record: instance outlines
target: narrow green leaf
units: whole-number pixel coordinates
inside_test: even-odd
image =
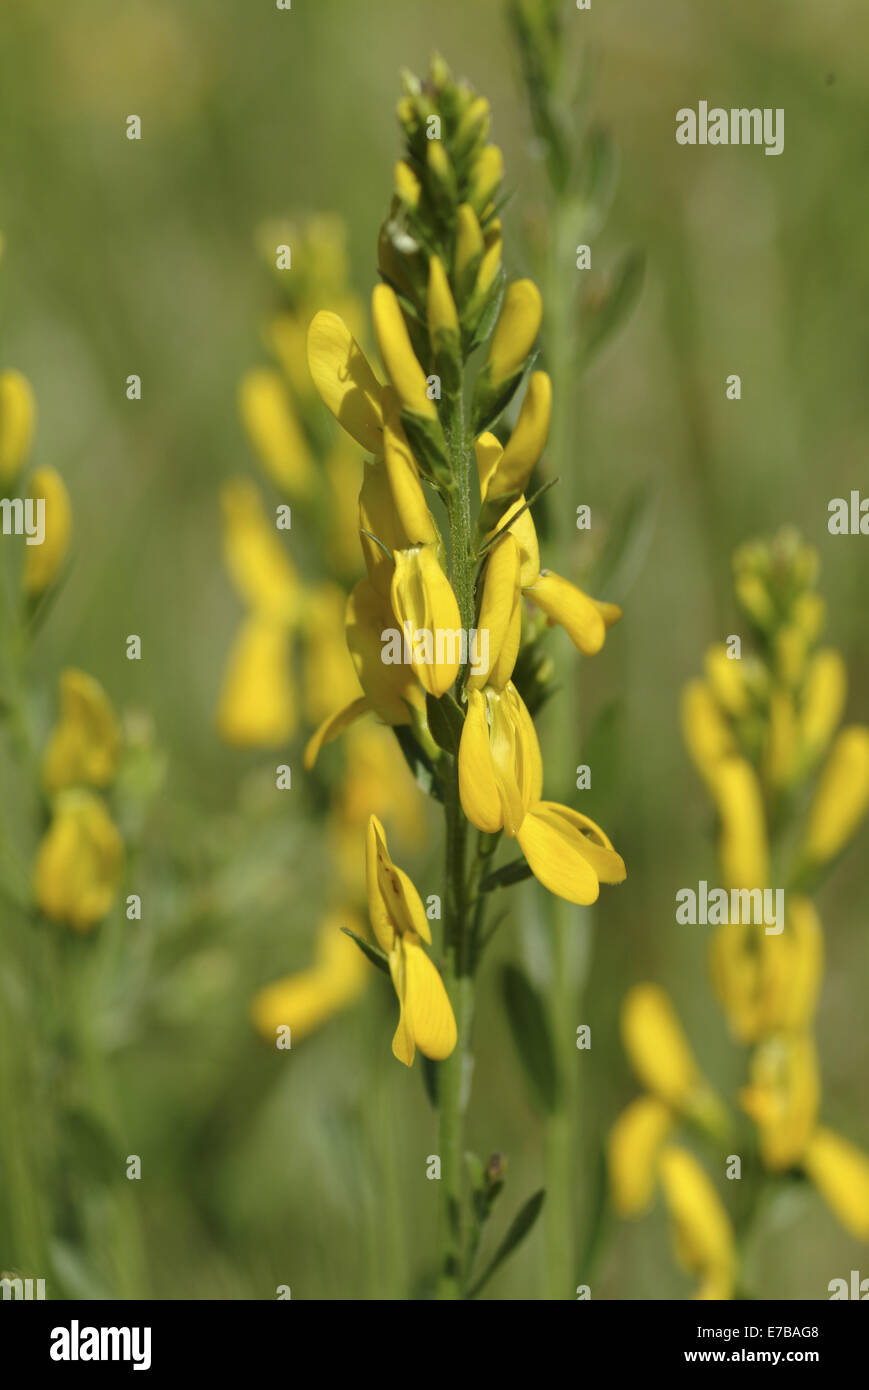
[[[514,1219],[495,1255],[486,1269],[467,1294],[468,1300],[477,1297],[496,1271],[521,1243],[531,1231],[541,1211],[545,1196],[544,1190],[540,1188],[525,1204]]]
[[[346,927],[341,927],[341,931],[351,938],[371,963],[388,975],[390,975],[388,960],[384,952],[379,948],[368,942]]]
[[[507,964],[501,972],[501,989],[505,1007],[519,1058],[535,1096],[543,1109],[550,1112],[556,1107],[559,1097],[558,1069],[549,1025],[542,999],[521,970],[513,964]]]
[[[645,257],[642,252],[632,251],[625,254],[607,276],[603,285],[599,280],[583,301],[581,330],[583,358],[586,366],[596,356],[624,323],[639,297],[645,274]]]
[[[495,888],[510,886],[533,876],[532,871],[526,860],[517,858],[484,877],[480,884],[480,893],[492,892]]]
[[[464,718],[461,709],[452,696],[448,693],[438,699],[427,692],[426,697],[426,709],[428,726],[432,736],[439,747],[453,756],[457,755],[464,722]]]

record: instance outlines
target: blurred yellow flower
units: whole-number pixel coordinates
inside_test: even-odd
[[[50,793],[73,786],[106,787],[116,776],[120,746],[120,730],[114,710],[102,687],[94,678],[75,668],[68,668],[62,672],[60,679],[60,718],[53,731],[44,756],[42,772],[44,786]]]
[[[220,497],[223,520],[223,542],[227,567],[240,595],[256,612],[276,622],[290,624],[296,621],[300,608],[300,588],[295,569],[285,548],[281,543],[273,521],[266,516],[258,487],[248,479],[236,478],[225,483],[221,488]]]
[[[826,1128],[818,1128],[811,1137],[803,1157],[803,1167],[844,1228],[857,1239],[869,1242],[869,1156],[844,1138]]]
[[[290,636],[285,624],[266,614],[256,612],[243,621],[231,651],[220,694],[216,719],[219,734],[228,744],[239,747],[276,747],[285,743],[292,737],[297,725],[297,702],[289,666]]]
[[[36,406],[33,390],[27,378],[17,370],[9,369],[0,372],[0,488],[5,488],[14,482],[30,454],[35,428]]]
[[[47,590],[58,578],[68,553],[72,529],[72,510],[68,492],[60,474],[54,468],[44,467],[33,471],[30,477],[28,490],[31,498],[44,500],[45,535],[41,546],[26,546],[22,578],[24,593],[33,598]]]
[[[313,966],[283,978],[259,990],[252,1001],[251,1012],[255,1027],[267,1040],[274,1041],[278,1027],[289,1026],[293,1043],[309,1035],[332,1017],[355,1001],[365,989],[370,973],[363,954],[353,941],[340,930],[345,927],[364,938],[366,934],[364,924],[352,910],[332,911],[324,917],[317,930]]]
[[[853,725],[841,730],[833,744],[827,761],[822,770],[809,813],[803,848],[804,855],[814,863],[823,864],[834,858],[847,844],[856,832],[869,806],[869,727]]]
[[[778,935],[769,935],[755,925],[732,922],[719,928],[710,950],[711,971],[716,990],[734,1037],[742,1043],[754,1042],[773,1033],[804,1029],[814,1019],[823,968],[823,936],[819,919],[811,900],[801,895],[789,895],[786,901],[784,930]]]
[[[304,430],[297,417],[280,373],[272,368],[258,367],[247,370],[239,387],[239,408],[244,427],[266,474],[281,493],[291,498],[310,495],[314,485],[314,464]]]
[[[694,679],[683,688],[681,703],[681,717],[683,737],[690,756],[698,770],[707,782],[711,781],[720,762],[736,753],[736,743],[731,729],[708,683],[704,680]]]
[[[754,769],[745,759],[733,757],[719,761],[711,775],[711,789],[717,805],[720,823],[719,857],[725,884],[728,888],[747,889],[768,887],[769,864],[766,826],[761,788]]]
[[[723,1117],[723,1106],[704,1078],[696,1062],[678,1016],[669,997],[661,987],[652,983],[639,983],[628,991],[621,1008],[621,1035],[626,1054],[639,1080],[653,1095],[677,1112],[695,1119],[713,1129],[720,1129]]]
[[[658,1159],[662,1146],[674,1125],[674,1114],[668,1105],[654,1096],[643,1095],[630,1102],[613,1125],[607,1140],[607,1151],[611,1198],[617,1215],[625,1218],[639,1215],[649,1207],[653,1199],[658,1177]]]
[[[392,1053],[407,1066],[412,1065],[416,1047],[429,1059],[442,1060],[451,1054],[457,1042],[456,1023],[451,1005],[439,973],[422,946],[431,943],[430,929],[419,894],[409,878],[390,858],[383,828],[376,816],[371,815],[366,842],[366,882],[370,918],[377,942],[388,957],[391,976],[400,1003],[400,1020],[393,1039]]]
[[[815,1127],[820,1096],[820,1086],[815,1045],[811,1036],[804,1032],[778,1035],[763,1041],[751,1056],[749,1084],[740,1092],[740,1104],[758,1127],[761,1153],[765,1165],[772,1170],[782,1170],[800,1163]]]
[[[119,890],[124,858],[123,842],[102,801],[93,792],[78,789],[61,792],[54,800],[50,825],[38,848],[34,864],[33,885],[37,905],[46,916],[80,931],[88,931],[109,912]]]
[[[690,1152],[678,1146],[668,1146],[661,1155],[659,1172],[665,1199],[671,1218],[674,1247],[678,1259],[685,1270],[699,1278],[700,1282],[694,1297],[701,1300],[727,1300],[733,1296],[736,1268],[736,1256],[733,1230],[720,1196],[707,1174]]]

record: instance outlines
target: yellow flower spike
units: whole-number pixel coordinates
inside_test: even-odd
[[[471,267],[477,263],[484,253],[484,244],[483,235],[476,215],[469,203],[463,203],[457,208],[455,265],[457,280],[462,281]]]
[[[427,303],[427,321],[430,341],[434,351],[437,347],[439,339],[453,336],[458,343],[459,327],[459,319],[449,282],[442,263],[437,256],[432,256],[429,263],[429,273]]]
[[[624,998],[621,1010],[621,1035],[626,1054],[637,1077],[650,1092],[672,1108],[682,1113],[691,1111],[698,1093],[708,1090],[670,998],[662,988],[652,983],[641,983],[632,987]]]
[[[709,648],[705,656],[704,665],[706,678],[719,704],[730,717],[739,718],[748,713],[750,706],[750,696],[743,676],[741,660],[728,657],[726,644],[720,643]]]
[[[33,390],[27,378],[17,370],[10,369],[0,372],[0,487],[5,488],[16,479],[31,451],[35,429],[36,405]]]
[[[811,1137],[803,1157],[803,1168],[846,1231],[860,1241],[869,1241],[869,1156],[846,1139],[827,1129],[819,1127]]]
[[[400,161],[395,164],[394,175],[394,184],[396,195],[407,206],[413,209],[418,208],[421,192],[421,186],[417,176],[409,164],[404,161]]]
[[[725,1208],[716,1188],[695,1157],[687,1150],[672,1144],[664,1149],[659,1159],[659,1175],[671,1221],[674,1247],[677,1258],[684,1269],[699,1278],[700,1283],[694,1298],[725,1300],[732,1298],[736,1269],[735,1241],[732,1227]]]
[[[767,740],[764,759],[764,775],[770,785],[776,788],[787,787],[792,783],[798,772],[799,735],[797,713],[793,697],[789,691],[779,687],[772,691],[769,702]]]
[[[869,806],[869,727],[852,725],[840,731],[833,744],[826,763],[823,767],[810,808],[802,853],[814,863],[821,864],[833,859],[846,845],[856,832]]]
[[[755,772],[747,760],[731,756],[718,763],[711,777],[711,789],[716,801],[720,822],[719,859],[725,884],[730,889],[769,888],[769,860],[766,827],[761,789]]]
[[[543,570],[535,582],[524,589],[525,596],[545,614],[551,624],[555,623],[563,627],[573,643],[583,655],[589,656],[597,654],[605,644],[606,624],[594,601],[575,585],[548,570]]]
[[[310,495],[314,484],[314,466],[307,440],[294,412],[280,373],[270,368],[261,367],[248,370],[243,376],[239,388],[239,409],[243,425],[264,471],[279,491],[290,497]]]
[[[45,916],[83,932],[92,928],[107,915],[119,891],[124,857],[123,842],[101,799],[90,791],[77,789],[61,792],[53,803],[50,825],[38,848],[34,864],[33,885],[36,903]]]
[[[834,649],[826,648],[816,652],[809,662],[802,693],[800,716],[800,737],[805,764],[811,765],[825,750],[843,714],[847,695],[847,671],[841,655]]]
[[[30,477],[28,490],[31,498],[44,500],[44,537],[41,545],[25,547],[22,583],[25,594],[33,598],[48,590],[56,581],[67,558],[72,531],[72,510],[69,495],[61,475],[54,468],[44,467],[33,471]]]
[[[267,614],[255,613],[243,622],[230,653],[218,704],[216,723],[220,737],[229,745],[242,748],[277,747],[287,742],[294,734],[297,723],[297,703],[290,670],[290,638],[286,625]]]
[[[598,899],[600,883],[613,884],[623,882],[627,874],[624,862],[602,829],[587,817],[569,807],[540,800],[530,808],[517,832],[516,838],[535,876],[549,891],[566,900],[581,905],[589,905]]]
[[[492,548],[487,558],[483,580],[482,595],[477,625],[478,633],[485,634],[488,647],[488,661],[485,668],[472,669],[467,681],[467,689],[481,689],[488,683],[500,688],[506,683],[512,673],[518,653],[521,631],[521,600],[519,586],[519,546],[514,536],[508,532]]]
[[[387,284],[380,284],[374,290],[372,296],[372,315],[376,339],[381,358],[404,409],[431,420],[438,419],[435,403],[427,397],[425,374],[415,355],[397,296]]]
[[[504,170],[503,154],[498,146],[490,144],[484,147],[473,166],[470,181],[470,202],[478,215],[484,210],[496,192],[503,178]]]
[[[341,425],[367,452],[377,456],[382,452],[381,387],[361,349],[344,322],[338,315],[327,311],[319,311],[309,326],[307,344],[309,367],[315,384],[324,403]]]
[[[683,738],[690,756],[701,775],[708,780],[720,762],[736,753],[736,742],[730,727],[723,715],[710,687],[705,681],[697,679],[690,682],[684,687],[681,700],[681,718]]]
[[[761,1155],[766,1168],[775,1171],[785,1170],[801,1161],[815,1127],[820,1096],[820,1085],[815,1045],[809,1033],[777,1035],[762,1042],[751,1057],[749,1084],[740,1091],[740,1104],[757,1126]]]
[[[641,1096],[630,1103],[617,1119],[607,1138],[607,1153],[611,1200],[616,1213],[623,1218],[636,1217],[651,1206],[657,1182],[658,1159],[662,1147],[674,1125],[674,1116],[669,1107],[654,1096]]]
[[[416,1047],[430,1060],[442,1060],[451,1054],[457,1042],[456,1022],[450,1002],[438,971],[423,949],[423,942],[431,944],[430,930],[419,894],[409,877],[391,860],[383,827],[376,816],[371,816],[366,839],[366,881],[369,911],[376,940],[389,959],[390,972],[400,1005],[400,1018],[393,1041],[393,1054],[407,1066],[412,1065]]]
[[[318,928],[313,966],[287,976],[259,990],[251,1002],[251,1016],[257,1031],[267,1040],[274,1043],[279,1027],[289,1026],[294,1045],[355,1001],[364,991],[370,975],[365,958],[359,948],[340,928],[346,927],[362,938],[366,935],[364,924],[354,911],[344,911],[327,914]]]
[[[460,667],[460,640],[462,627],[458,604],[450,584],[439,563],[434,545],[422,545],[395,552],[395,567],[391,589],[392,608],[402,635],[406,634],[414,670],[424,689],[436,698],[442,696],[454,683]]]
[[[537,286],[528,278],[509,284],[492,339],[487,360],[487,366],[493,383],[499,383],[511,377],[521,369],[537,337],[542,319],[542,300]]]
[[[223,543],[226,566],[239,593],[251,607],[274,621],[292,624],[298,617],[301,599],[299,583],[295,569],[273,523],[267,518],[258,487],[250,480],[239,478],[227,482],[221,487],[220,497],[223,520]]]
[[[399,523],[402,539],[397,538],[391,548],[405,548],[409,545],[429,544],[438,545],[440,538],[427,504],[417,465],[400,421],[400,404],[397,394],[390,388],[385,388],[383,400],[384,428],[384,460],[393,506]]]
[[[550,376],[542,371],[535,371],[530,378],[518,419],[503,454],[488,477],[487,496],[491,498],[510,497],[523,492],[533,470],[542,455],[549,433],[552,404],[552,388]]]
[[[113,707],[99,682],[81,670],[70,668],[63,671],[60,678],[60,718],[52,734],[43,760],[42,775],[43,784],[49,793],[75,786],[107,787],[114,779],[117,770],[121,739],[119,726]]]

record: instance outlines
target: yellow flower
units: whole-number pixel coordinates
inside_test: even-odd
[[[651,1205],[656,1185],[659,1153],[674,1124],[673,1112],[665,1103],[653,1096],[641,1096],[631,1102],[617,1119],[610,1132],[607,1141],[608,1166],[612,1204],[620,1217],[636,1217]]]
[[[502,181],[503,175],[503,156],[500,147],[490,144],[483,149],[475,162],[471,172],[470,187],[470,201],[478,214],[484,211]]]
[[[478,265],[484,251],[484,241],[478,218],[469,203],[462,203],[457,210],[456,241],[455,262],[457,279],[463,284],[472,268]]]
[[[461,618],[455,595],[438,561],[434,545],[424,545],[394,552],[395,567],[391,587],[392,608],[402,636],[409,643],[414,670],[424,689],[436,698],[442,696],[454,683],[460,667]]]
[[[410,879],[390,858],[383,828],[376,816],[371,816],[366,841],[366,882],[370,918],[377,942],[388,957],[390,972],[400,1005],[400,1017],[392,1045],[393,1054],[407,1066],[412,1065],[416,1047],[431,1060],[443,1060],[451,1054],[458,1040],[455,1017],[440,975],[423,948],[423,943],[431,944],[430,930],[419,894]]]
[[[736,752],[736,743],[732,732],[722,713],[709,685],[703,680],[696,679],[687,684],[682,692],[681,709],[683,739],[696,768],[707,781],[711,780],[719,763]]]
[[[517,540],[509,531],[492,548],[487,558],[477,627],[481,643],[485,638],[488,648],[488,659],[485,669],[481,664],[469,674],[467,690],[480,689],[488,683],[497,688],[503,687],[508,681],[516,662],[521,638],[521,597],[519,588],[520,554]]]
[[[304,432],[295,414],[281,375],[271,368],[260,367],[248,370],[243,376],[239,391],[239,405],[242,422],[265,472],[280,492],[290,497],[309,495],[314,485],[314,465]]]
[[[54,468],[45,467],[33,470],[29,482],[29,494],[33,499],[44,499],[44,514],[45,532],[42,544],[38,546],[26,546],[22,579],[24,591],[28,596],[35,597],[47,590],[56,580],[67,557],[72,530],[72,510],[69,495],[61,475]]]
[[[394,171],[394,185],[396,194],[401,201],[411,208],[416,208],[420,202],[421,186],[418,178],[409,164],[403,160],[396,163]]]
[[[806,764],[811,765],[825,750],[843,714],[847,692],[847,671],[841,655],[835,649],[828,648],[817,651],[810,660],[803,688],[800,718],[800,733],[803,756]]]
[[[506,446],[487,480],[487,496],[493,500],[503,497],[513,497],[524,491],[531,474],[545,448],[551,422],[552,396],[551,379],[545,371],[535,371],[531,375],[518,419]]]
[[[309,326],[307,345],[310,371],[322,400],[341,425],[369,454],[378,455],[382,452],[381,387],[361,349],[345,323],[338,315],[327,311],[319,311]]]
[[[358,678],[362,694],[346,706],[340,708],[322,724],[309,741],[305,751],[304,764],[308,771],[314,765],[322,747],[334,740],[355,720],[372,711],[389,725],[403,725],[411,722],[411,711],[425,712],[425,698],[411,664],[383,662],[384,633],[394,629],[395,619],[389,599],[382,596],[366,578],[357,584],[347,602],[346,631],[347,643]]]
[[[803,1157],[803,1167],[844,1228],[857,1239],[869,1242],[869,1156],[845,1139],[826,1128],[818,1128],[811,1137]]]
[[[228,744],[239,747],[276,747],[285,743],[293,736],[297,722],[296,699],[289,667],[289,633],[286,626],[265,613],[255,613],[243,622],[230,655],[218,706],[217,725],[220,736]]]
[[[733,1034],[741,1043],[753,1042],[779,1031],[804,1029],[814,1017],[821,980],[823,960],[823,933],[811,900],[801,895],[791,895],[787,899],[784,931],[778,935],[768,935],[759,927],[736,922],[723,925],[714,938],[710,954],[713,980]]]
[[[761,1155],[766,1166],[772,1170],[782,1170],[800,1163],[815,1127],[820,1093],[817,1058],[814,1042],[808,1033],[777,1035],[763,1042],[752,1054],[749,1085],[740,1092],[740,1104],[758,1127]]]
[[[545,613],[551,623],[557,623],[565,629],[572,642],[583,655],[593,655],[600,651],[604,643],[607,624],[598,604],[572,583],[545,569],[534,583],[524,590],[525,596]]]
[[[542,319],[542,300],[537,286],[528,278],[512,282],[507,289],[497,324],[491,342],[486,364],[492,383],[496,384],[508,379],[521,369],[537,337]]]
[[[387,284],[380,284],[374,290],[372,296],[372,316],[376,340],[382,361],[404,409],[431,420],[438,419],[435,403],[427,396],[425,374],[415,355],[397,296]]]
[[[223,537],[225,560],[230,574],[241,596],[258,613],[275,623],[292,624],[298,616],[300,603],[299,584],[295,569],[273,523],[266,517],[257,485],[241,478],[224,483],[220,495],[223,518]]]
[[[347,596],[339,586],[329,583],[307,591],[304,608],[304,683],[306,716],[311,724],[317,724],[333,712],[337,703],[349,703],[359,695],[359,683],[347,645],[345,628]]]
[[[42,773],[44,786],[50,793],[74,786],[106,787],[116,776],[120,744],[120,731],[113,708],[101,685],[92,677],[74,667],[63,671],[60,678],[60,718],[52,733],[44,758]]]
[[[743,674],[741,660],[729,658],[725,643],[719,643],[709,648],[706,653],[704,664],[706,678],[720,706],[732,717],[739,718],[746,714],[750,707],[750,696]]]
[[[673,1005],[665,991],[654,983],[641,983],[632,987],[624,999],[621,1012],[621,1029],[623,1045],[634,1072],[645,1087],[656,1097],[677,1112],[692,1117],[714,1129],[720,1126],[723,1112],[722,1106],[700,1071]]]
[[[439,337],[454,335],[457,343],[459,331],[459,319],[449,282],[441,260],[436,256],[432,256],[429,263],[429,274],[427,304],[427,322],[432,349],[436,349]]]
[[[400,403],[394,390],[386,388],[383,394],[384,430],[383,437],[385,470],[399,531],[391,533],[394,537],[393,549],[422,544],[439,544],[439,535],[427,505],[416,462],[400,422]]]
[[[838,855],[855,833],[869,806],[869,727],[853,725],[841,730],[834,742],[827,761],[822,770],[808,816],[803,852],[813,863],[825,863]]]
[[[771,692],[768,711],[767,741],[764,758],[764,772],[767,782],[774,788],[788,787],[799,773],[798,757],[800,750],[799,728],[795,702],[791,692],[778,686]]]
[[[766,827],[761,790],[756,774],[750,764],[742,758],[732,757],[720,761],[712,774],[711,788],[716,801],[720,822],[719,858],[725,883],[728,888],[747,889],[768,887],[769,866]]]
[[[33,874],[34,896],[40,909],[47,917],[86,932],[107,915],[118,893],[123,866],[124,850],[123,842],[102,801],[93,792],[77,789],[63,792],[54,800],[50,825],[37,850]]]
[[[340,928],[345,927],[362,937],[366,935],[364,925],[353,911],[330,912],[318,926],[313,965],[279,980],[259,990],[252,1001],[251,1012],[256,1029],[269,1041],[274,1041],[279,1027],[289,1026],[293,1045],[310,1034],[359,997],[365,988],[369,974],[364,956],[357,946]]]
[[[0,372],[0,487],[5,488],[15,480],[31,451],[35,426],[36,405],[31,385],[23,373],[10,369]]]
[[[667,1146],[660,1158],[660,1178],[671,1221],[674,1246],[677,1258],[685,1270],[699,1278],[700,1283],[694,1297],[701,1300],[726,1300],[732,1298],[736,1269],[735,1241],[731,1224],[717,1190],[704,1170],[690,1152],[678,1146]]]

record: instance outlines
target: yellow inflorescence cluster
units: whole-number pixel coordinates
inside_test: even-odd
[[[859,725],[840,726],[846,702],[846,667],[838,651],[818,645],[826,614],[816,588],[818,557],[794,532],[784,530],[771,541],[746,544],[734,556],[735,592],[755,640],[750,655],[730,641],[708,649],[703,677],[689,683],[682,696],[684,740],[713,800],[719,824],[718,861],[726,890],[783,889],[784,920],[779,931],[731,919],[718,926],[710,948],[711,980],[734,1040],[748,1048],[748,1080],[738,1096],[739,1105],[755,1124],[761,1162],[770,1173],[801,1170],[813,1181],[844,1226],[859,1239],[869,1240],[869,1157],[819,1123],[820,1077],[813,1027],[823,968],[823,932],[811,895],[821,876],[853,837],[869,805],[869,729]],[[629,1105],[609,1136],[613,1201],[621,1215],[636,1215],[647,1206],[668,1161],[668,1135],[680,1116],[719,1136],[727,1133],[723,1110],[699,1078],[670,1002],[656,985],[640,985],[627,996],[623,1009],[623,1037],[632,1065],[651,1093]],[[694,1174],[698,1239],[701,1225],[707,1233],[706,1256],[686,1262],[701,1275],[700,1296],[730,1297],[736,1275],[733,1238],[719,1195],[695,1159],[685,1151],[678,1162]],[[687,1208],[674,1209],[677,1249],[688,1252]]]

